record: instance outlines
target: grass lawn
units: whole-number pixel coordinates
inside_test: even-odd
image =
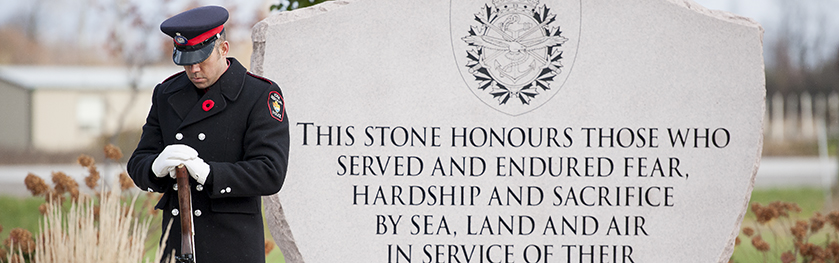
[[[768,262],[780,262],[780,253],[792,247],[788,229],[798,219],[806,219],[824,207],[825,200],[825,190],[817,188],[792,188],[788,189],[760,189],[753,192],[750,203],[756,202],[766,205],[773,201],[795,202],[802,208],[802,213],[792,214],[793,218],[786,220],[777,220],[772,222],[772,229],[763,227],[763,237],[774,248],[767,254]],[[42,197],[17,198],[13,197],[0,196],[0,225],[4,226],[0,236],[0,240],[5,240],[12,228],[22,227],[34,233],[37,232],[38,224],[41,218],[38,208],[44,201]],[[751,244],[747,236],[741,235],[741,244],[736,247],[732,260],[738,263],[764,262],[764,254],[757,251]],[[155,246],[160,236],[160,228],[155,225],[160,219],[153,219],[153,233],[150,233],[147,242],[147,247]],[[267,263],[285,263],[279,248],[275,246],[271,253],[266,258]],[[755,220],[755,216],[750,210],[744,219],[743,226],[754,227],[758,225]],[[828,236],[822,233],[812,238],[811,242],[815,243],[827,240]],[[266,226],[265,236],[273,241]],[[144,201],[139,200],[138,205]]]
[[[765,206],[774,201],[792,202],[798,204],[802,210],[800,213],[791,213],[789,218],[784,218],[773,220],[764,225],[759,225],[754,214],[749,208],[741,227],[750,227],[757,230],[763,239],[770,245],[770,249],[766,254],[755,249],[750,238],[741,233],[740,237],[741,243],[736,247],[731,259],[734,263],[781,262],[780,258],[782,253],[793,249],[793,238],[790,233],[790,227],[794,226],[797,220],[808,220],[816,212],[821,212],[824,216],[830,211],[824,211],[826,198],[824,189],[818,188],[789,188],[787,189],[763,189],[753,191],[750,202],[750,208],[752,203],[759,203]],[[826,226],[818,234],[810,237],[809,242],[818,245],[822,245],[830,239],[826,230],[833,230],[830,226]]]
[[[0,196],[0,226],[2,226],[2,232],[0,232],[0,244],[8,238],[9,234],[13,228],[24,228],[34,233],[37,231],[39,222],[41,217],[38,207],[45,202],[43,198],[19,198],[3,196]]]

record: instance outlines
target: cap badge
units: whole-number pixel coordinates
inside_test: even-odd
[[[204,111],[208,111],[213,108],[214,105],[214,101],[208,99],[202,103],[202,108]]]
[[[188,39],[180,34],[181,33],[175,33],[178,34],[174,37],[174,41],[178,44],[181,45],[185,45],[188,41]]]

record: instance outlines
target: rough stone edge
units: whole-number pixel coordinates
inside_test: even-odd
[[[302,256],[298,249],[290,228],[285,218],[282,206],[278,194],[263,197],[263,202],[266,210],[265,217],[270,232],[275,242],[283,254],[286,263],[305,263]]]
[[[252,28],[252,32],[251,36],[253,44],[253,52],[251,58],[251,71],[256,74],[260,75],[264,74],[263,64],[265,55],[266,32],[269,27],[292,22],[316,16],[341,7],[357,0],[336,0],[325,2],[317,5],[291,11],[281,12],[275,13],[255,24]]]
[[[760,33],[760,37],[761,45],[763,45],[764,28],[755,20],[751,18],[734,14],[729,12],[718,10],[711,10],[691,0],[666,0],[672,3],[683,7],[701,14],[722,20],[728,22],[744,26],[757,28]]]
[[[749,207],[748,206],[755,183],[756,175],[759,168],[762,152],[764,135],[763,122],[763,118],[761,118],[760,125],[760,134],[758,137],[758,145],[756,153],[757,158],[753,164],[753,168],[747,191],[749,194],[744,197],[742,201],[742,211],[734,223],[734,229],[729,236],[725,247],[717,262],[722,263],[726,263],[730,262],[730,259],[734,252],[736,239],[739,235],[742,223]],[[761,111],[762,115],[765,115],[766,107],[765,103],[761,103]],[[765,92],[763,98],[765,102]],[[765,88],[765,82],[764,84],[764,90]]]
[[[756,28],[759,32],[759,37],[762,51],[764,34],[764,28],[756,21],[751,18],[737,15],[732,13],[718,10],[710,10],[690,0],[666,0],[672,3],[704,15],[742,26],[751,27]],[[727,263],[733,254],[735,245],[735,241],[739,234],[741,225],[748,208],[748,204],[750,200],[750,194],[744,197],[741,211],[734,225],[734,229],[728,238],[726,246],[719,258],[717,262],[722,263]],[[759,168],[763,144],[763,117],[760,120],[760,133],[757,144],[758,144],[757,150],[754,156],[756,156],[748,186],[748,193],[753,192],[757,172]],[[761,116],[766,113],[766,104],[761,102]],[[763,53],[761,50],[761,72],[764,72]],[[762,101],[765,101],[766,95],[764,91]],[[764,78],[763,87],[765,92],[765,80]]]
[[[292,11],[275,13],[253,25],[251,37],[253,44],[252,48],[253,50],[251,58],[251,72],[260,75],[264,75],[264,69],[263,65],[265,56],[266,37],[265,35],[269,27],[301,20],[321,14],[348,4],[354,0],[338,0],[326,2],[313,6]],[[285,217],[278,193],[272,195],[263,197],[263,202],[265,206],[265,216],[269,230],[279,248],[282,251],[285,261],[289,263],[305,263],[304,259],[298,248],[290,227]]]
[[[728,238],[725,249],[724,249],[717,262],[722,263],[726,263],[730,262],[730,259],[734,252],[736,239],[739,235],[741,226],[745,215],[747,212],[750,199],[750,194],[744,197],[741,212],[736,220],[734,224],[734,229]],[[758,147],[756,152],[757,158],[753,165],[753,171],[749,182],[748,193],[753,192],[757,172],[759,168],[763,145],[762,141],[764,137],[763,132],[763,120],[760,121],[761,126]],[[765,102],[762,107],[762,113],[765,114]],[[765,101],[765,94],[764,99]]]

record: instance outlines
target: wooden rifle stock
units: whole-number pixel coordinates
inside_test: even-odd
[[[194,233],[192,211],[192,202],[189,181],[189,174],[185,166],[182,164],[176,167],[176,177],[178,189],[178,196],[181,226],[181,255],[176,256],[176,262],[195,263],[194,248]]]

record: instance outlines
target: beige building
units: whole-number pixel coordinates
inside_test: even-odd
[[[69,67],[47,66],[0,66],[0,148],[13,149],[32,149],[48,151],[69,151],[81,149],[91,146],[104,135],[112,135],[118,128],[121,121],[126,129],[139,129],[143,124],[151,104],[151,94],[155,85],[183,68],[178,67],[147,67],[139,74],[133,74],[123,67]],[[130,83],[136,79],[138,90],[133,96]]]

